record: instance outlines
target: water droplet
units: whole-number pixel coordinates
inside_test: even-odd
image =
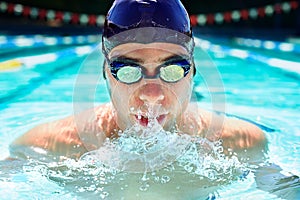
[[[164,184],[169,182],[170,181],[170,177],[166,175],[163,175],[161,178],[161,183]]]
[[[139,190],[140,188],[140,191],[147,191],[150,185],[146,182],[142,182],[144,183],[140,186]]]
[[[157,183],[160,181],[160,177],[158,176],[154,176],[154,182],[158,182]]]
[[[213,170],[208,170],[207,173],[207,177],[212,180],[215,180],[216,178],[216,172]]]
[[[216,198],[215,194],[210,193],[207,199],[208,200],[215,200]]]
[[[109,193],[105,191],[104,191],[100,194],[100,198],[103,199],[104,199],[109,196]]]
[[[86,190],[82,187],[78,187],[77,191],[80,192],[84,192]]]
[[[193,169],[193,167],[190,163],[186,165],[185,164],[184,168],[187,172],[191,173]]]
[[[142,181],[144,182],[145,181],[149,180],[148,176],[147,178],[147,173],[145,172],[142,177],[141,180]]]

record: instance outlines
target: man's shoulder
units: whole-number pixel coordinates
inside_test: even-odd
[[[97,121],[103,122],[112,123],[112,120],[114,120],[114,116],[113,107],[111,103],[105,103],[107,104],[103,104],[96,107],[91,111],[93,111],[93,115],[95,116]]]
[[[97,123],[98,128],[102,131],[105,132],[106,135],[109,136],[112,134],[113,134],[113,130],[114,130],[117,128],[113,105],[111,103],[107,103],[96,107],[93,109],[95,114],[96,119],[95,120]]]
[[[99,105],[95,107],[93,108],[95,109],[93,109],[97,115],[100,115],[105,113],[107,114],[111,114],[113,110],[113,108],[112,103],[107,103]]]

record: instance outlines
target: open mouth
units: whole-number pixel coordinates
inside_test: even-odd
[[[154,118],[150,119],[148,117],[141,115],[135,115],[136,120],[140,123],[139,124],[145,127],[147,127],[150,121],[153,120],[157,120],[159,124],[163,124],[164,120],[165,120],[166,116],[167,115],[164,114],[160,115],[153,119]]]

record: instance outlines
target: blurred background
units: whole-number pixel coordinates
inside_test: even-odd
[[[190,15],[193,26],[195,31],[201,34],[213,34],[229,36],[241,36],[259,38],[266,38],[279,40],[283,40],[288,37],[296,37],[300,35],[300,18],[299,1],[267,0],[228,0],[224,1],[214,0],[182,0]],[[5,1],[0,1],[0,31],[4,34],[31,34],[35,33],[46,34],[90,34],[99,33],[106,13],[111,5],[113,0],[35,0],[7,0]]]

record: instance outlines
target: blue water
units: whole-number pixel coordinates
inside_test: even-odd
[[[210,43],[222,46],[208,49],[208,54],[203,55],[203,51],[197,46],[195,52],[195,62],[198,67],[195,79],[195,97],[201,107],[209,109],[216,109],[226,113],[245,118],[266,127],[265,131],[269,142],[268,160],[270,167],[263,170],[259,176],[263,184],[258,184],[255,180],[257,175],[252,173],[241,179],[225,181],[221,186],[210,181],[206,189],[211,194],[203,196],[220,199],[251,199],[255,197],[262,199],[278,199],[282,198],[295,199],[299,196],[299,180],[287,179],[279,183],[274,181],[274,177],[300,175],[300,123],[299,119],[300,103],[300,74],[271,66],[261,61],[235,56],[225,52],[221,48],[237,48],[248,51],[252,54],[268,57],[275,57],[299,62],[299,54],[292,52],[280,52],[276,50],[264,50],[247,47],[239,47],[233,42],[221,40],[217,38],[209,38]],[[79,57],[72,55],[56,61],[29,67],[24,66],[13,70],[0,72],[0,139],[0,158],[4,159],[9,155],[8,146],[17,137],[38,124],[67,116],[95,105],[108,102],[109,98],[104,81],[101,77],[102,57],[92,58],[98,53],[93,53]],[[55,163],[50,166],[42,163],[17,161],[2,161],[0,175],[0,193],[1,199],[55,199],[59,198],[72,199],[99,199],[104,198],[111,199],[112,195],[104,191],[121,191],[125,199],[205,199],[201,194],[203,187],[197,188],[197,181],[191,182],[196,178],[192,175],[186,174],[177,178],[169,170],[162,174],[148,176],[150,187],[135,180],[140,180],[143,174],[118,174],[104,177],[108,184],[101,183],[101,175],[94,176],[90,169],[73,161],[62,164]],[[26,51],[26,56],[39,54],[53,51],[47,47],[39,48],[39,52],[33,48]],[[1,49],[2,60],[14,58],[14,49],[6,52]],[[71,48],[79,45],[57,47],[56,52]],[[67,181],[68,173],[74,173],[77,178]],[[176,190],[188,192],[190,195],[176,195]],[[182,183],[176,186],[176,181]],[[23,56],[18,53],[17,57]],[[159,183],[154,181],[158,179]]]

